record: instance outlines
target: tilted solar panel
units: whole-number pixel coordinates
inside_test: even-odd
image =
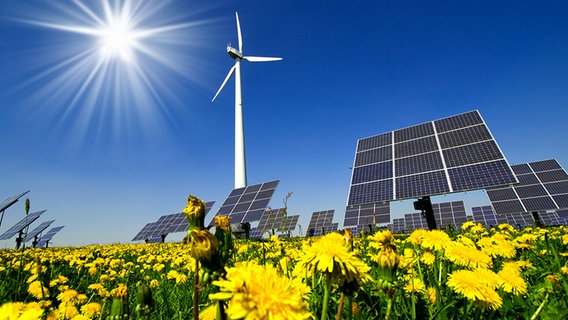
[[[47,242],[51,240],[59,231],[65,227],[66,226],[58,226],[52,228],[45,234],[40,238],[36,247],[43,247],[47,245]]]
[[[229,195],[215,216],[229,216],[231,223],[237,223],[257,221],[261,219],[279,182],[278,180],[268,182],[241,188],[234,189]]]
[[[0,236],[0,240],[6,240],[11,238],[39,218],[43,213],[47,211],[48,210],[42,210],[36,212],[30,213],[25,217],[10,228],[1,235]]]
[[[18,201],[21,197],[30,192],[29,190],[19,194],[9,197],[0,203],[0,212],[4,211],[6,209]]]
[[[335,210],[328,210],[322,211],[313,212],[312,216],[309,223],[307,232],[307,236],[318,236],[326,234],[332,230],[332,222]]]
[[[56,220],[50,220],[52,221],[47,221],[42,223],[37,227],[33,229],[33,230],[29,232],[24,240],[24,242],[27,242],[31,240],[46,229],[48,226]]]

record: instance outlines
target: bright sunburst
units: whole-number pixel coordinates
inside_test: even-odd
[[[38,27],[37,32],[50,42],[43,41],[41,51],[36,51],[34,75],[20,85],[32,89],[30,104],[39,105],[37,110],[48,111],[61,125],[70,123],[84,135],[94,131],[122,130],[126,127],[148,126],[144,122],[154,122],[167,116],[173,105],[181,105],[178,92],[183,90],[182,83],[197,83],[195,49],[204,39],[200,29],[209,23],[202,20],[189,21],[191,12],[187,12],[187,4],[163,0],[106,0],[88,1],[74,0],[69,2],[51,1],[32,9],[38,12],[27,12],[28,18],[19,21]]]

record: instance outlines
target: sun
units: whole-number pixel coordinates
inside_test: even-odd
[[[23,95],[29,100],[26,104],[36,106],[41,116],[52,115],[54,123],[69,130],[77,129],[79,136],[87,136],[97,130],[99,136],[123,135],[133,136],[139,133],[121,132],[125,129],[144,130],[146,135],[164,126],[162,121],[169,121],[176,106],[180,110],[187,107],[179,98],[179,92],[187,93],[187,85],[201,85],[202,80],[196,72],[206,60],[206,54],[201,54],[205,45],[199,42],[206,38],[214,19],[203,20],[201,8],[193,8],[190,3],[170,0],[102,0],[92,1],[73,0],[64,2],[48,1],[22,10],[22,17],[17,19],[20,23],[35,27],[31,39],[42,39],[42,46],[33,51],[36,55],[28,65],[38,64],[34,74],[18,86],[30,90]]]

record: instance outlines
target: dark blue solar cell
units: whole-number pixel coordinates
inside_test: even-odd
[[[530,173],[528,174],[518,174],[516,175],[520,185],[527,185],[540,184],[540,182],[536,175],[534,173]]]
[[[395,144],[395,158],[407,157],[408,156],[436,151],[439,149],[437,143],[435,136],[426,137],[417,139],[403,142]]]
[[[562,168],[559,164],[555,159],[549,159],[551,160],[546,160],[534,162],[529,163],[533,170],[537,172],[543,171],[554,170],[562,170]]]
[[[486,126],[482,124],[471,127],[464,128],[457,130],[449,131],[444,133],[440,133],[438,137],[439,137],[440,145],[442,149],[452,148],[454,147],[481,142],[485,141],[492,140],[491,134]]]
[[[511,201],[492,202],[492,204],[496,214],[505,214],[509,213],[522,212],[526,211],[519,200],[509,200]]]
[[[369,203],[388,201],[393,199],[393,186],[392,179],[387,180],[377,181],[358,185],[352,185],[350,191],[348,205],[362,204]]]
[[[561,170],[544,171],[540,172],[536,172],[536,174],[543,184],[544,183],[551,182],[564,181],[568,181],[568,175],[564,170],[560,169]]]
[[[395,162],[395,169],[397,177],[426,172],[434,171],[443,169],[443,165],[441,157],[439,152],[430,152],[432,153],[423,154],[415,156],[398,159]]]
[[[242,222],[248,222],[257,221],[260,219],[264,212],[264,209],[262,209],[258,210],[248,211],[244,217],[241,221]]]
[[[491,202],[497,201],[510,200],[514,200],[518,199],[518,198],[513,188],[509,187],[504,187],[506,188],[495,188],[487,189],[486,191],[489,198]]]
[[[540,185],[520,186],[516,186],[515,189],[518,195],[521,199],[533,197],[537,197],[548,196],[548,194],[542,185],[538,184]]]
[[[462,191],[480,189],[489,186],[495,186],[516,183],[516,179],[509,169],[509,167],[505,160],[501,160],[492,162],[477,164],[469,166],[448,169],[448,171],[453,188],[454,191]]]
[[[276,180],[274,181],[263,183],[260,190],[265,191],[263,190],[274,189],[278,186],[279,180]]]
[[[376,148],[386,146],[392,144],[392,132],[382,134],[362,139],[361,138],[358,142],[357,152]]]
[[[239,200],[240,203],[245,202],[249,202],[254,200],[257,194],[255,193],[244,193]]]
[[[422,124],[394,131],[394,137],[395,143],[397,143],[409,140],[430,136],[435,134],[434,129],[431,122]]]
[[[483,121],[477,110],[441,119],[434,121],[435,126],[438,133],[444,132],[483,123]]]
[[[517,164],[515,165],[511,165],[511,168],[515,174],[523,174],[534,173],[528,164]]]
[[[217,214],[218,215],[229,215],[232,210],[234,206],[235,205],[228,205],[226,206],[222,206],[219,210]]]
[[[270,199],[272,196],[275,190],[273,189],[268,189],[270,190],[260,191],[255,198],[256,200],[263,199]]]
[[[236,196],[232,196],[227,198],[223,204],[223,206],[229,205],[233,205],[239,201],[240,195]]]
[[[568,208],[568,194],[564,194],[562,195],[553,195],[552,197],[560,209],[567,208]]]
[[[270,200],[270,198],[264,198],[266,199],[255,200],[252,204],[250,208],[250,210],[265,209],[267,206]]]
[[[248,211],[252,203],[253,202],[246,202],[244,203],[240,202],[233,208],[232,213],[235,213],[244,212]],[[236,222],[235,220],[234,222]]]
[[[445,193],[449,192],[449,186],[448,186],[444,171],[435,171],[437,172],[432,172],[403,177],[396,178],[396,199],[404,199]]]
[[[392,160],[392,147],[391,146],[387,147],[376,148],[362,152],[357,152],[355,162],[355,167],[371,164],[379,162],[383,162],[388,160]]]
[[[559,181],[561,182],[545,183],[544,185],[547,190],[551,195],[562,194],[568,194],[568,181]]]
[[[241,187],[243,188],[239,188],[232,190],[233,191],[229,194],[228,198],[229,197],[239,196],[242,195],[245,190],[245,187]]]
[[[361,167],[358,167],[353,170],[352,184],[357,184],[370,181],[378,180],[382,180],[392,178],[393,173],[392,166],[392,162],[384,162]]]
[[[495,160],[502,159],[503,157],[495,141],[486,141],[484,142],[443,150],[444,157],[446,165],[449,168],[490,161]]]

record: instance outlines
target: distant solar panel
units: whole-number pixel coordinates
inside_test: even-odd
[[[473,219],[474,223],[480,223],[484,226],[490,228],[496,226],[502,222],[497,222],[497,218],[493,210],[492,206],[479,206],[477,207],[472,207]]]
[[[329,210],[325,211],[321,211],[313,212],[312,216],[309,223],[307,232],[307,236],[319,236],[327,233],[332,230],[332,222],[335,210]]]
[[[561,219],[556,211],[542,211],[538,212],[538,213],[541,223],[546,226],[565,225],[566,223]]]
[[[42,215],[47,210],[41,210],[43,211],[39,211],[31,213],[30,213],[25,217],[5,232],[4,234],[0,235],[0,240],[6,240],[11,238],[32,223]]]
[[[280,229],[279,227],[279,231],[284,232],[290,232],[294,230],[295,230],[299,217],[299,215],[295,215],[291,216],[286,217],[282,223]]]
[[[156,237],[162,238],[170,233],[174,233],[178,232],[187,231],[189,224],[186,217],[183,213],[176,213],[162,216],[155,222],[149,223],[144,226],[139,232],[131,241],[148,240],[149,242],[151,238]],[[206,208],[206,216],[214,204],[215,201],[205,202]]]
[[[512,186],[490,188],[486,189],[489,198],[497,214],[532,212],[560,209],[568,208],[568,175],[566,172],[555,159],[546,160],[522,164],[512,165],[511,167],[519,180],[519,184]]]
[[[471,190],[516,183],[516,178],[485,123],[478,111],[472,111],[466,113],[358,140],[347,206],[382,202]]]
[[[46,229],[48,226],[56,220],[50,220],[52,221],[47,221],[42,223],[37,227],[33,229],[33,230],[29,232],[24,240],[24,242],[27,242],[31,240]]]
[[[275,230],[280,228],[284,219],[287,215],[286,208],[280,208],[278,209],[271,209],[265,210],[264,214],[261,216],[260,221],[257,227],[260,231],[266,231]]]
[[[442,228],[452,227],[455,230],[461,230],[461,225],[467,221],[465,209],[463,201],[454,201],[452,202],[438,203],[432,204],[434,212],[434,216],[436,220],[436,224]]]
[[[0,212],[4,211],[6,209],[18,201],[21,197],[30,192],[29,190],[19,194],[9,197],[0,203]]]
[[[425,229],[427,230],[428,228],[426,220],[421,213],[417,212],[415,213],[404,214],[404,229],[409,232],[410,232],[417,229]]]
[[[509,214],[505,214],[506,220],[507,218],[507,223],[513,226],[518,228],[522,228],[534,225],[535,223],[534,217],[529,213],[507,213]]]
[[[54,235],[64,228],[64,226],[57,226],[59,227],[54,227],[47,232],[47,233],[42,236],[38,242],[37,247],[42,247],[46,246],[48,242],[52,239]]]
[[[343,226],[351,226],[366,225],[380,223],[386,223],[390,222],[390,202],[385,202],[383,203],[376,203],[360,205],[355,205],[347,206]]]
[[[278,180],[268,182],[235,189],[231,192],[215,216],[230,216],[231,223],[250,222],[260,220],[269,203],[272,196],[280,180]]]
[[[406,231],[405,226],[405,219],[403,218],[397,218],[393,219],[392,227],[391,231],[394,233],[403,233]]]

